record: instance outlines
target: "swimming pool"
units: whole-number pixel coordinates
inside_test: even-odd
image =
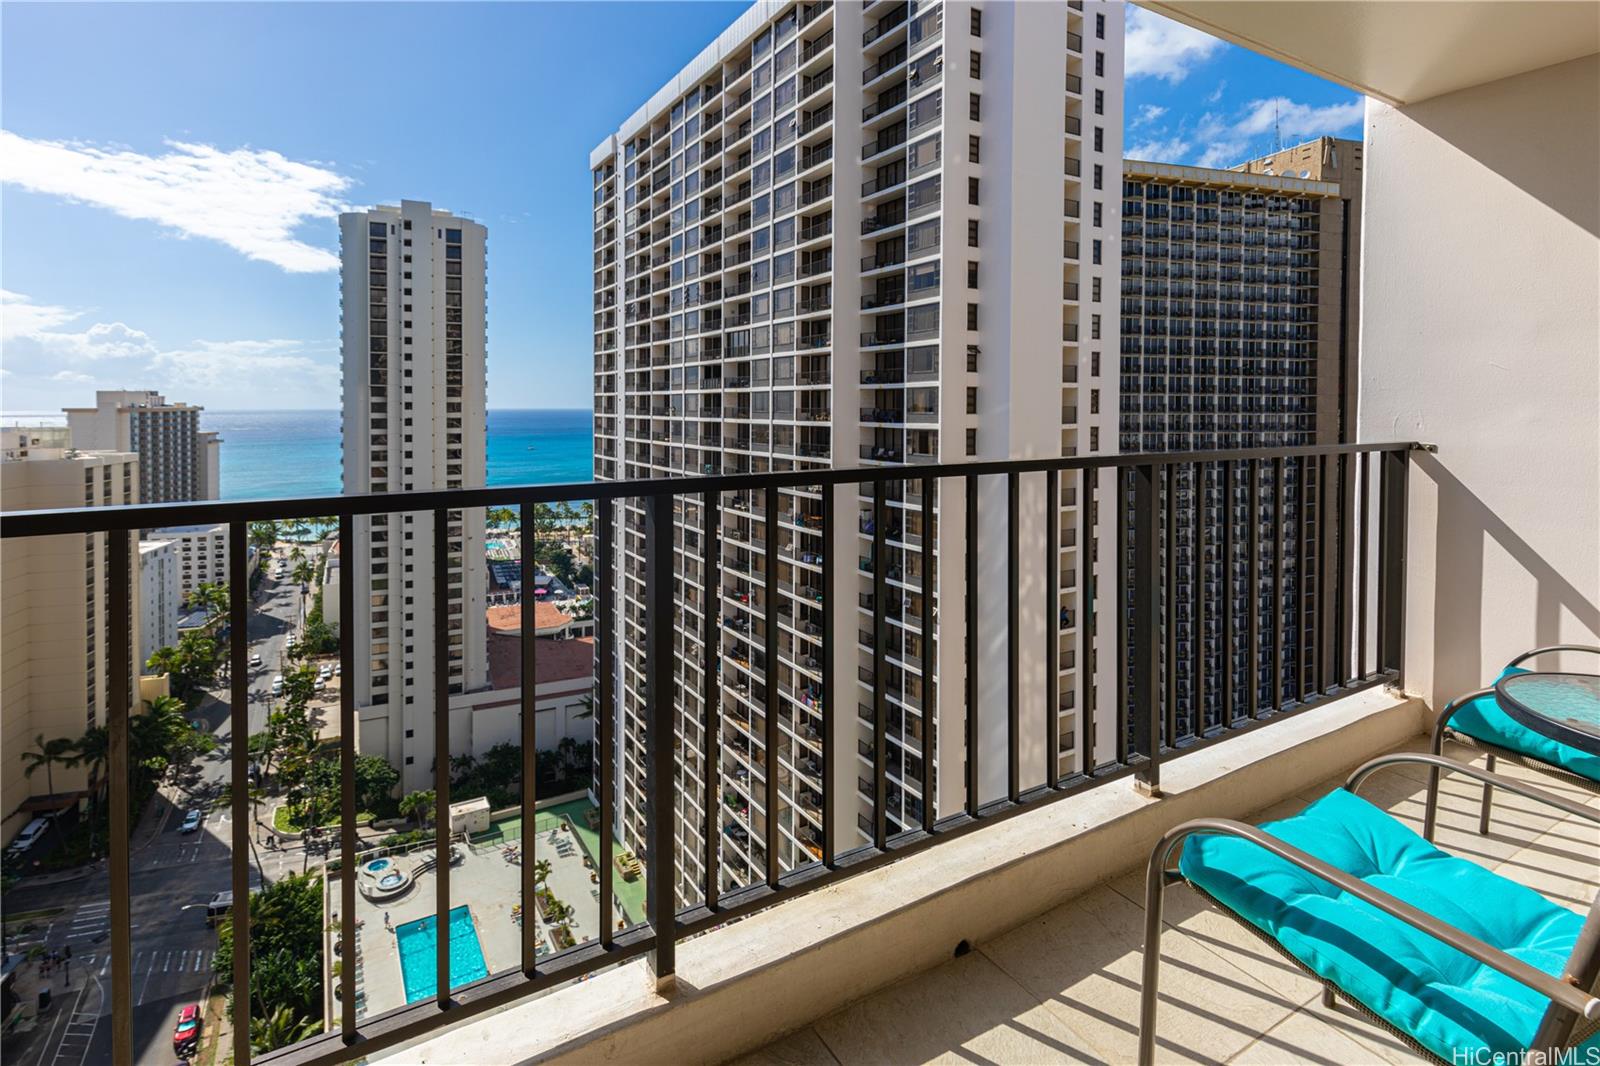
[[[404,988],[407,1004],[437,993],[435,917],[429,917],[398,925],[395,931],[398,943]],[[471,917],[469,905],[452,908],[449,919],[450,955],[450,980],[452,989],[487,976],[487,965]]]
[[[495,540],[488,540],[485,545],[487,550],[492,551],[499,551],[509,548],[509,544],[503,541]]]

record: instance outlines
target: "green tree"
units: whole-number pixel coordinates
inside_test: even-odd
[[[314,875],[290,875],[253,893],[248,902],[251,930],[251,983],[252,1014],[259,1020],[271,1020],[281,1012],[289,1011],[289,1020],[302,1019],[297,1027],[284,1023],[273,1027],[271,1048],[264,1043],[257,1050],[271,1050],[320,1030],[322,1023],[323,914],[321,877]],[[231,980],[233,945],[231,915],[220,924],[214,967],[219,981]]]
[[[265,1053],[287,1046],[321,1032],[323,1023],[299,1016],[287,1007],[280,1007],[269,1016],[251,1018],[251,1049],[253,1053]]]
[[[383,757],[374,755],[362,755],[355,759],[355,776],[357,803],[363,811],[376,811],[387,803],[400,778],[399,772]]]
[[[420,790],[403,795],[398,803],[398,811],[402,816],[415,818],[419,827],[425,826],[430,821],[436,802],[436,794],[434,790]]]
[[[47,787],[50,794],[54,795],[53,778],[53,767],[57,765],[70,766],[73,762],[75,743],[71,738],[57,738],[47,741],[40,733],[36,738],[34,749],[21,752],[21,757],[25,764],[25,776],[31,778],[38,769],[43,768],[47,776]]]
[[[314,569],[310,561],[302,558],[293,569],[291,576],[294,581],[303,585],[308,585],[314,577]]]
[[[280,523],[270,520],[249,523],[247,535],[251,546],[255,547],[259,553],[270,552],[275,546],[281,536]]]
[[[493,507],[486,510],[486,522],[490,527],[498,530],[507,528],[515,524],[517,517],[517,509],[510,507]]]
[[[534,866],[534,875],[536,884],[544,884],[547,880],[552,870],[551,865],[548,860],[540,859],[535,861]]]

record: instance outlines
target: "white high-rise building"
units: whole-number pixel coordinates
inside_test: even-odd
[[[139,542],[139,628],[137,668],[142,669],[156,651],[164,647],[175,647],[178,641],[177,622],[181,602],[180,563],[177,544],[170,540],[144,540]]]
[[[184,601],[188,601],[203,584],[228,585],[228,527],[227,523],[189,525],[148,530],[146,540],[172,543],[176,553],[179,590]]]
[[[593,151],[596,478],[614,479],[912,464],[1115,452],[1116,447],[1118,234],[1122,138],[1123,10],[1117,2],[869,2],[863,5],[760,0]],[[888,832],[922,824],[922,758],[935,758],[934,811],[943,817],[964,803],[964,501],[952,482],[937,502],[935,572],[954,575],[953,602],[940,612],[932,678],[923,678],[920,496],[910,482],[890,491],[885,605],[873,601],[871,499],[840,492],[833,542],[822,543],[820,492],[780,493],[776,561],[768,570],[763,500],[729,495],[722,500],[720,586],[713,621],[720,707],[705,710],[702,636],[708,600],[699,563],[704,516],[695,500],[680,500],[675,685],[680,717],[680,895],[697,900],[704,882],[706,803],[717,805],[723,887],[766,877],[767,767],[777,765],[780,870],[820,857],[822,704],[838,724],[829,780],[840,852],[870,840],[874,825],[870,751],[876,680],[888,691]],[[1037,779],[1079,768],[1077,717],[1095,686],[1115,692],[1111,655],[1088,680],[1078,670],[1079,519],[1075,476],[1063,481],[1058,611],[1042,583],[1021,609],[1023,762]],[[615,704],[618,832],[624,845],[643,851],[645,693],[642,510],[620,510],[612,572]],[[979,658],[979,706],[996,708],[981,725],[980,752],[1006,741],[1005,485],[997,478],[980,490]],[[1022,488],[1026,559],[1044,555],[1043,479]],[[719,732],[719,795],[703,795],[707,724]],[[779,691],[779,751],[766,751],[766,686],[773,675]],[[1005,759],[980,757],[984,800],[1005,794]],[[875,678],[875,613],[888,609],[887,678]],[[821,553],[836,560],[835,602],[821,602]],[[1058,692],[1047,694],[1044,648],[1060,641]],[[779,616],[778,662],[765,664],[767,611]],[[1044,707],[1059,715],[1060,750],[1044,752]],[[823,611],[832,613],[833,674],[823,676]],[[1115,551],[1099,552],[1099,588],[1108,589]],[[1117,739],[1103,728],[1096,748],[1108,753]]]
[[[216,432],[199,430],[199,417],[203,407],[167,401],[163,395],[153,390],[98,390],[94,408],[65,408],[73,446],[82,449],[112,449],[138,453],[141,502],[154,503],[217,499],[220,495],[220,441]]]
[[[343,489],[348,494],[479,488],[486,477],[486,228],[476,222],[410,200],[341,215],[343,407]],[[359,751],[386,756],[401,773],[406,791],[432,787],[436,610],[433,572],[434,526],[432,513],[398,513],[357,519],[343,574],[367,576],[355,592],[355,615],[339,622],[351,628],[358,667],[355,673]],[[450,512],[449,681],[452,695],[481,689],[487,684],[485,518],[481,508]]]

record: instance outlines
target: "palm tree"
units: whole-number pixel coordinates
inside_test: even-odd
[[[38,769],[43,767],[47,775],[47,787],[50,795],[54,796],[53,779],[53,766],[57,764],[68,766],[72,764],[75,742],[68,738],[55,738],[47,742],[41,733],[36,738],[34,749],[22,751],[21,756],[26,765],[25,776],[31,778]]]
[[[426,824],[427,817],[434,809],[436,802],[436,793],[432,790],[422,790],[405,794],[399,801],[397,805],[400,815],[409,817],[415,816],[420,828]]]
[[[270,520],[249,523],[247,536],[250,544],[260,552],[270,551],[276,544],[280,536],[280,523]]]
[[[541,884],[545,883],[552,870],[551,864],[548,860],[540,859],[534,863],[534,875],[536,884]]]
[[[293,580],[302,585],[308,585],[314,576],[314,568],[310,562],[302,558],[297,564],[291,574]]]
[[[254,1017],[251,1021],[251,1051],[257,1053],[265,1053],[299,1041],[320,1031],[321,1023],[315,1020],[304,1018],[294,1012],[291,1007],[284,1005],[264,1017]]]

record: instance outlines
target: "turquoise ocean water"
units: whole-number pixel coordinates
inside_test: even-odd
[[[340,413],[336,411],[206,411],[201,416],[201,428],[220,432],[221,495],[223,499],[277,498],[340,494],[341,488],[340,449]],[[487,415],[487,477],[490,485],[580,482],[592,479],[593,442],[591,413],[586,410],[490,410]]]

